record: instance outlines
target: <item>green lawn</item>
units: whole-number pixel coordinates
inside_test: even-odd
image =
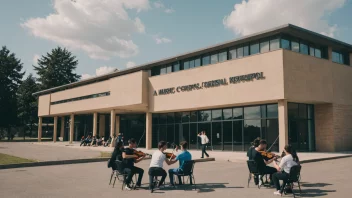
[[[0,165],[13,164],[26,163],[33,162],[37,162],[34,160],[26,159],[18,157],[5,154],[0,153]]]
[[[113,152],[101,152],[101,156],[99,157],[111,157],[112,153]]]

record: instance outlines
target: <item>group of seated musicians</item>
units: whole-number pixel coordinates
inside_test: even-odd
[[[291,145],[285,145],[283,153],[282,158],[279,164],[276,163],[277,159],[281,157],[275,155],[269,159],[267,157],[263,157],[268,153],[262,153],[266,151],[267,143],[265,140],[258,138],[254,140],[253,145],[248,151],[247,154],[249,160],[254,160],[260,173],[264,175],[270,175],[270,186],[274,185],[277,191],[274,192],[275,195],[280,195],[284,192],[281,192],[281,188],[279,180],[283,180],[284,183],[289,177],[290,169],[294,166],[299,164],[299,158],[294,150]],[[261,179],[254,176],[255,185],[261,185]],[[288,185],[285,192],[293,192]],[[273,167],[267,166],[273,162]]]
[[[189,144],[185,141],[181,142],[180,144],[182,152],[173,159],[167,159],[164,152],[167,148],[167,143],[164,141],[160,141],[158,144],[158,150],[153,153],[148,173],[149,175],[149,188],[153,193],[153,190],[156,186],[154,186],[154,177],[160,176],[162,177],[156,187],[160,187],[164,182],[167,175],[166,171],[163,168],[163,162],[166,162],[166,164],[171,165],[179,161],[179,168],[171,169],[169,170],[170,184],[172,186],[174,186],[173,178],[174,174],[181,173],[185,161],[191,160],[192,158],[191,154],[187,150]],[[123,161],[124,167],[123,171],[127,174],[125,190],[131,190],[130,184],[135,173],[139,175],[136,183],[136,187],[140,187],[144,172],[144,170],[135,166],[134,164],[139,162],[145,158],[145,155],[139,157],[134,154],[137,145],[135,139],[131,139],[127,142],[129,143],[128,147],[124,148],[123,143],[118,141],[113,152],[110,160],[110,164],[114,171],[116,168],[116,164],[114,164],[115,160]],[[180,185],[181,183],[181,178],[178,177]],[[176,145],[176,151],[179,149]]]

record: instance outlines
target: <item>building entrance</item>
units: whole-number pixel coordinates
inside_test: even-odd
[[[146,117],[145,114],[131,114],[127,115],[123,114],[124,115],[119,115],[120,117],[120,133],[123,134],[124,139],[123,141],[125,145],[127,145],[129,139],[133,138],[137,141],[138,147],[144,147],[145,149],[146,143],[146,129],[145,125],[146,121]]]

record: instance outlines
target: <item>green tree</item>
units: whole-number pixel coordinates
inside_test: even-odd
[[[11,136],[10,131],[10,126],[16,125],[18,121],[17,116],[17,99],[16,95],[18,88],[21,83],[21,79],[22,79],[25,72],[21,72],[23,65],[20,59],[16,58],[15,54],[10,52],[4,45],[0,51],[0,128],[7,128],[9,140]]]
[[[38,61],[38,66],[33,66],[39,77],[38,80],[41,89],[48,89],[66,84],[72,83],[78,81],[80,78],[80,76],[74,73],[74,71],[78,65],[78,61],[75,56],[65,48],[57,47],[51,51],[51,52],[44,56],[44,54]]]
[[[38,118],[37,114],[38,110],[38,106],[36,97],[32,95],[39,90],[36,81],[36,79],[30,74],[22,83],[19,87],[17,95],[18,109],[18,116],[20,120],[22,125],[24,125],[24,129],[26,130],[29,126],[29,130],[31,134],[32,132],[33,124],[38,122]],[[24,139],[25,137],[25,130],[24,132]]]

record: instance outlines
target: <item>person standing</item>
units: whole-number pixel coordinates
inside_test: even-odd
[[[207,156],[205,157],[209,157],[209,155],[206,151],[207,144],[209,143],[209,140],[205,133],[205,131],[203,131],[197,135],[201,138],[202,150],[202,154],[201,158],[204,158],[204,154]]]
[[[136,185],[136,187],[140,187],[141,185],[142,180],[144,172],[144,170],[140,168],[135,166],[134,164],[139,162],[145,158],[145,154],[141,157],[137,158],[137,157],[134,153],[136,146],[136,140],[132,138],[127,142],[129,142],[129,146],[123,150],[122,155],[123,158],[126,163],[126,166],[124,170],[127,174],[126,182],[126,186],[125,189],[127,190],[131,190],[131,188],[130,184],[132,180],[132,178],[134,174],[138,174],[138,179]]]

